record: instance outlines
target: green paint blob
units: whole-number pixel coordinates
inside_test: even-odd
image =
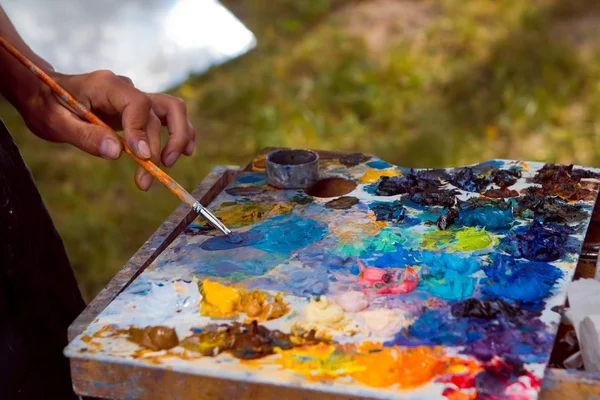
[[[406,240],[399,236],[388,229],[382,229],[377,235],[369,237],[363,238],[357,242],[341,244],[335,251],[336,254],[343,257],[357,257],[363,252],[367,250],[372,253],[379,253],[394,252],[397,250],[396,245],[402,243]]]
[[[396,243],[402,243],[403,239],[399,236],[388,230],[385,229],[380,231],[380,232],[375,238],[369,245],[368,248],[373,251],[377,253],[393,252],[396,251]]]
[[[455,232],[451,230],[436,230],[434,231],[428,232],[423,235],[423,239],[421,245],[422,248],[428,250],[441,250],[449,247],[452,243],[455,238]]]
[[[468,227],[456,232],[456,238],[455,242],[452,247],[453,250],[462,251],[472,251],[482,249],[487,247],[492,244],[492,240],[485,230],[486,229],[480,229],[473,227]]]
[[[492,240],[485,229],[480,229],[473,227],[466,227],[459,230],[450,230],[442,231],[438,230],[425,233],[421,245],[422,248],[428,250],[440,250],[447,249],[453,251],[459,251],[464,252],[477,250],[485,248],[492,244]]]

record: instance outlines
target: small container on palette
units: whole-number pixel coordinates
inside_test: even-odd
[[[319,157],[317,153],[309,150],[289,150],[276,150],[268,154],[266,158],[266,171],[267,183],[274,187],[282,189],[301,189],[309,187],[317,182],[319,175]]]

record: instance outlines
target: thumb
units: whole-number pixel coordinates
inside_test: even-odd
[[[63,141],[73,145],[90,154],[110,160],[114,160],[119,158],[122,150],[122,146],[115,133],[105,128],[80,120],[69,112],[65,114],[61,113],[60,119],[64,119],[63,123],[56,121],[56,125],[65,127],[61,134]]]

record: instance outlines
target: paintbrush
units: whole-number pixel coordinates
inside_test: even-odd
[[[91,123],[102,127],[114,133],[121,142],[125,152],[154,177],[166,186],[168,190],[192,208],[197,214],[201,215],[212,225],[226,235],[230,235],[231,241],[238,241],[238,235],[233,233],[219,220],[187,191],[172,178],[163,171],[150,160],[144,160],[138,157],[131,151],[122,137],[90,111],[87,107],[77,100],[32,62],[28,59],[17,49],[0,36],[0,44],[21,63],[26,67],[38,78],[42,81],[61,99],[69,105],[70,110]]]

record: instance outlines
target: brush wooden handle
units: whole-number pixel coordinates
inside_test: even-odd
[[[84,105],[76,99],[49,76],[26,57],[17,49],[0,36],[0,44],[11,54],[45,84],[81,117],[94,124],[102,127],[114,133],[121,143],[125,152],[154,177],[166,186],[168,190],[202,216],[212,225],[228,236],[231,232],[222,222],[203,206],[187,191],[172,178],[151,161],[142,159],[135,155],[128,146],[123,137],[118,134],[109,126],[94,114]]]
[[[151,161],[142,159],[136,156],[128,146],[123,137],[119,135],[111,128],[93,113],[84,105],[76,99],[49,76],[32,62],[28,59],[17,49],[0,36],[0,44],[19,61],[25,66],[37,77],[50,87],[53,92],[57,95],[78,113],[83,118],[89,122],[107,129],[115,134],[117,138],[121,141],[124,151],[148,172],[162,183],[176,196],[182,201],[193,207],[196,202],[195,198],[172,178]]]

